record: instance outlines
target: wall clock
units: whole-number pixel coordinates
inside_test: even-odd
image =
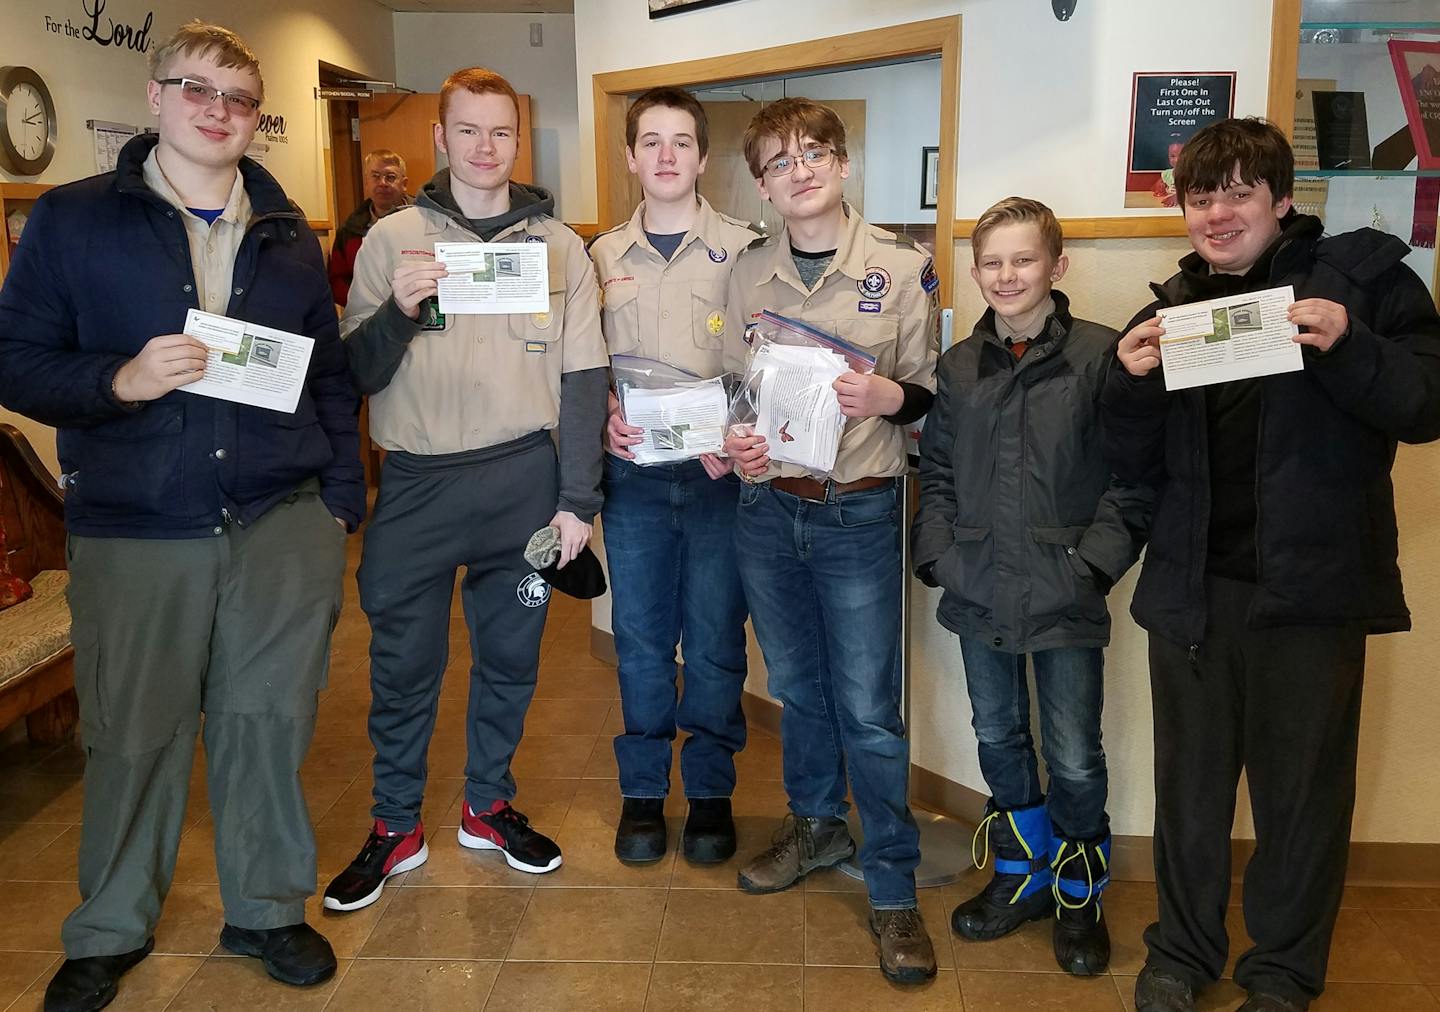
[[[50,163],[54,155],[57,132],[55,107],[50,91],[39,75],[28,67],[9,66],[0,68],[0,167],[14,174],[28,176],[39,175]]]

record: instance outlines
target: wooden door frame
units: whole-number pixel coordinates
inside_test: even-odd
[[[593,75],[593,83],[598,227],[603,230],[618,223],[630,214],[625,183],[628,172],[624,160],[624,124],[628,96],[656,86],[691,87],[741,79],[772,78],[800,72],[837,71],[867,64],[938,55],[941,61],[941,99],[939,151],[939,196],[936,214],[935,266],[940,280],[939,298],[942,306],[952,305],[960,66],[962,16],[956,15],[723,56]]]

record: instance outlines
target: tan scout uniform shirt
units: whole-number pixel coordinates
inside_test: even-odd
[[[371,437],[386,449],[431,455],[484,448],[558,426],[561,374],[609,366],[601,330],[594,270],[580,239],[569,227],[547,216],[535,216],[504,229],[491,242],[544,241],[548,256],[550,307],[549,313],[498,315],[447,314],[443,331],[422,330],[411,342],[389,386],[370,397]],[[478,242],[478,237],[442,212],[414,204],[383,217],[371,229],[357,256],[353,284],[340,330],[348,337],[390,297],[393,272],[401,261],[433,261],[436,242]]]
[[[669,262],[650,244],[643,227],[643,201],[629,222],[600,235],[591,243],[590,254],[596,265],[602,292],[602,324],[610,355],[633,355],[662,361],[709,379],[724,372],[722,348],[726,324],[725,309],[730,274],[740,254],[758,234],[743,222],[718,212],[701,196],[697,219]]]
[[[187,235],[199,309],[224,316],[229,305],[231,284],[238,252],[253,215],[252,207],[237,167],[234,183],[222,214],[212,225],[191,213],[164,175],[157,160],[158,147],[151,151],[142,167],[142,175],[147,187],[178,209]]]
[[[730,282],[724,350],[725,368],[743,373],[749,353],[744,330],[764,309],[805,322],[861,348],[877,358],[875,374],[897,381],[921,385],[934,392],[938,344],[938,304],[933,292],[937,286],[929,256],[909,239],[869,224],[847,206],[848,220],[834,258],[813,292],[807,291],[795,268],[787,230],[755,243],[737,260]],[[813,474],[794,464],[773,462],[757,480],[764,481],[777,476],[809,476],[844,483],[871,476],[900,476],[906,472],[906,428],[879,417],[847,420],[833,470],[829,475]]]

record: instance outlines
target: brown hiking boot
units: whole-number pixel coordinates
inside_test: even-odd
[[[742,890],[752,893],[773,893],[789,888],[811,871],[834,866],[851,857],[855,852],[855,845],[849,834],[846,821],[834,818],[800,818],[793,815],[787,816],[773,838],[771,847],[750,861],[738,872],[738,885]]]
[[[930,938],[917,909],[903,909],[871,910],[869,924],[871,932],[878,942],[880,969],[886,978],[897,983],[919,983],[933,978],[937,971],[936,960]]]

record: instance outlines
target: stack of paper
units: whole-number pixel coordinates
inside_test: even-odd
[[[755,434],[763,436],[768,445],[768,455],[772,460],[797,464],[814,473],[825,474],[833,468],[845,422],[832,383],[851,369],[843,356],[826,348],[788,345],[766,342],[756,350],[751,368],[760,378]]]
[[[706,453],[717,453],[722,450],[728,406],[723,380],[717,378],[707,382],[682,386],[648,389],[629,387],[624,394],[624,410],[626,423],[644,429],[644,442],[632,447],[636,463],[643,465],[692,459]]]

